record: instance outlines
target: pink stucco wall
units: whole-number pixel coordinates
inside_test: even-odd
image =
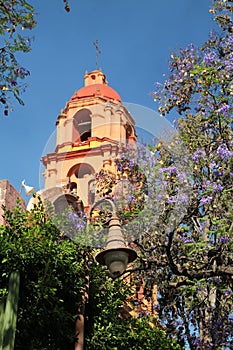
[[[10,184],[8,180],[0,180],[0,223],[1,225],[5,223],[4,220],[3,215],[3,211],[2,206],[7,206],[5,207],[9,210],[12,210],[17,204],[17,199],[20,199],[21,201],[21,205],[25,210],[26,208],[26,203],[17,190]]]

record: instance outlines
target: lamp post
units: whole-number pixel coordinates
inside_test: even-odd
[[[95,259],[99,264],[107,266],[112,276],[115,277],[122,274],[126,269],[128,264],[134,261],[137,257],[136,251],[130,248],[126,247],[122,232],[121,227],[120,221],[117,215],[116,205],[111,199],[107,198],[103,198],[92,205],[90,212],[90,218],[93,210],[101,203],[106,202],[110,204],[112,209],[112,214],[109,220],[108,225],[108,234],[107,238],[106,247],[100,252],[96,255]]]
[[[120,276],[126,269],[128,264],[134,261],[137,257],[137,253],[133,249],[126,247],[122,232],[121,227],[120,221],[117,215],[117,212],[115,204],[111,199],[107,198],[103,198],[95,202],[92,206],[89,213],[89,218],[91,218],[93,212],[96,207],[102,203],[106,202],[110,204],[112,209],[111,216],[108,222],[108,234],[107,238],[106,247],[100,252],[95,256],[96,261],[100,264],[108,267],[110,274],[114,277]],[[79,320],[76,324],[76,332],[78,335],[78,340],[75,346],[75,350],[83,350],[85,346],[84,336],[85,334],[84,330],[85,324],[85,303],[84,301],[83,309],[79,316]],[[89,299],[87,294],[85,299]],[[88,293],[88,285],[86,292]]]

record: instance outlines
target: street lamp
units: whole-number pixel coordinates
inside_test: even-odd
[[[115,204],[111,199],[107,198],[102,198],[94,203],[90,209],[89,215],[89,219],[91,219],[94,209],[99,205],[105,202],[110,204],[112,209],[110,218],[107,223],[108,223],[108,234],[107,238],[106,247],[102,251],[97,254],[95,258],[98,263],[102,265],[107,266],[112,276],[116,277],[122,274],[127,268],[127,264],[133,262],[137,257],[137,253],[133,249],[126,247],[123,236],[121,228],[120,220],[117,216],[117,212]],[[84,303],[83,311],[79,314],[79,318],[76,323],[76,334],[78,334],[78,339],[75,345],[75,350],[84,350],[84,325],[85,301]]]
[[[120,221],[116,213],[116,208],[115,204],[111,199],[107,198],[103,198],[98,201],[92,205],[90,212],[90,218],[94,209],[101,203],[106,202],[110,204],[112,209],[112,214],[109,220],[108,225],[108,234],[107,238],[106,247],[100,252],[96,255],[95,259],[99,264],[107,266],[112,276],[115,277],[122,274],[126,269],[128,264],[134,261],[137,257],[136,251],[130,248],[126,247],[122,232],[121,227]]]

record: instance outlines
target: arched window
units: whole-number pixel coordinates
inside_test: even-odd
[[[128,124],[126,126],[126,144],[130,143],[129,142],[130,136],[131,138],[134,134],[134,130],[133,127]]]
[[[72,177],[70,176],[75,175],[75,177],[79,179],[87,177],[91,177],[93,176],[95,172],[92,166],[86,163],[80,163],[82,164],[77,164],[70,169],[67,175],[67,177]]]
[[[74,128],[78,131],[80,140],[82,142],[87,140],[91,135],[91,111],[87,109],[84,108],[84,109],[79,110],[75,115],[73,119]]]
[[[55,210],[56,214],[61,215],[64,211],[68,209],[69,205],[76,213],[78,211],[77,202],[77,198],[72,195],[68,194],[63,194],[65,195],[60,195],[53,203]]]

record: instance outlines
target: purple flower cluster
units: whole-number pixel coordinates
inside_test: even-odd
[[[205,66],[210,67],[217,64],[218,62],[219,64],[219,61],[216,53],[212,51],[208,52],[204,54],[203,62],[207,65]]]
[[[217,284],[221,284],[222,283],[222,279],[221,278],[216,276],[217,277],[210,277],[206,280],[209,282],[213,282]]]
[[[131,194],[128,194],[127,198],[128,202],[129,203],[134,202],[136,199],[135,195]]]
[[[171,167],[164,168],[160,168],[159,172],[162,173],[168,173],[168,175],[177,175],[178,173],[178,171],[177,167],[173,166],[169,166]]]
[[[205,191],[213,190],[215,194],[216,193],[220,193],[223,189],[224,187],[219,183],[213,183],[209,180],[204,180],[206,181],[203,181],[202,189]]]
[[[85,229],[86,225],[86,222],[85,217],[84,217],[80,215],[80,216],[76,213],[69,213],[68,216],[67,216],[70,221],[72,225],[72,228],[76,230],[80,230]]]
[[[139,312],[138,317],[138,318],[142,318],[148,316],[148,312],[143,310]]]
[[[226,70],[230,70],[230,72],[233,68],[233,53],[231,52],[228,57],[228,58],[224,60],[224,65]]]
[[[120,171],[122,171],[127,168],[133,168],[136,164],[135,160],[133,158],[129,159],[126,158],[124,154],[122,154],[120,159],[116,159],[115,162],[117,166],[117,170]]]
[[[202,341],[201,338],[198,337],[192,340],[192,345],[194,345],[198,348],[196,349],[200,349],[202,345]]]
[[[177,320],[173,320],[171,323],[172,326],[176,327],[183,326],[183,322],[182,319],[175,319]]]
[[[221,236],[219,240],[219,242],[225,244],[223,243],[228,243],[232,240],[231,239],[229,236],[225,235],[223,236]]]
[[[167,199],[167,203],[169,204],[173,204],[176,203],[180,205],[181,204],[187,203],[189,199],[187,194],[181,193],[180,193],[176,196],[170,197]]]
[[[203,185],[202,186],[203,190],[205,190],[209,189],[211,185],[211,181],[209,180],[203,180]]]
[[[26,68],[18,66],[16,69],[17,76],[21,78],[25,78],[23,77],[30,75],[30,73]]]
[[[218,183],[214,183],[213,185],[213,189],[215,193],[219,193],[223,190],[223,186],[222,185]]]
[[[197,149],[194,153],[192,158],[194,162],[195,163],[197,164],[199,159],[201,158],[203,159],[205,155],[205,151],[202,149]]]
[[[227,104],[225,103],[221,105],[221,106],[216,112],[223,115],[224,117],[228,117],[229,116],[230,106]]]
[[[231,295],[232,293],[232,289],[230,288],[224,292],[224,296],[227,297]]]
[[[193,243],[193,239],[191,237],[187,237],[179,236],[179,238],[184,244]]]
[[[211,161],[210,164],[210,165],[214,171],[215,169],[216,171],[217,165],[215,161]]]
[[[233,156],[233,153],[230,151],[225,143],[223,143],[219,145],[217,149],[217,154],[220,159],[228,159]]]
[[[202,205],[203,205],[207,204],[211,202],[213,198],[212,196],[205,196],[201,198],[200,203]]]

